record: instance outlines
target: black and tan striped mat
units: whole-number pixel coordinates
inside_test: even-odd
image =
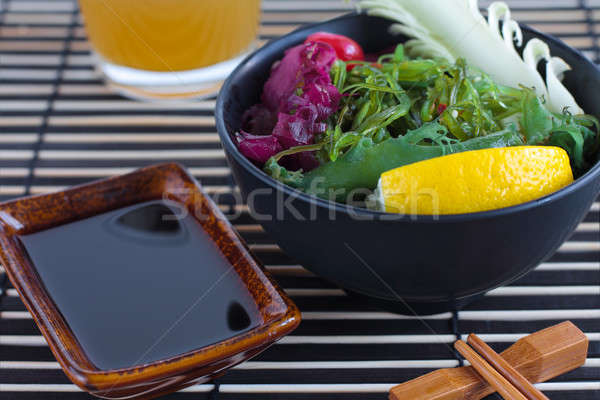
[[[572,238],[546,263],[516,283],[497,290],[457,314],[447,313],[426,318],[436,335],[416,319],[394,315],[364,306],[328,283],[311,274],[281,252],[242,207],[234,223],[254,251],[301,308],[304,320],[299,329],[253,360],[234,369],[213,384],[196,386],[165,398],[174,399],[298,400],[303,399],[386,399],[390,386],[436,368],[459,365],[448,345],[459,335],[475,331],[500,350],[527,333],[570,319],[589,335],[591,346],[586,366],[540,386],[552,399],[600,399],[600,207],[597,201]],[[185,164],[211,194],[218,195],[226,210],[227,197],[236,191],[217,136],[213,116],[214,100],[167,106],[129,101],[109,92],[95,74],[75,0],[0,0],[0,200],[51,191],[160,161],[173,160]],[[0,400],[89,399],[67,380],[15,291],[10,286],[0,304]],[[517,19],[560,38],[599,62],[600,0],[511,0]],[[260,36],[265,41],[281,35],[303,24],[327,19],[345,13],[353,6],[341,0],[264,0]]]

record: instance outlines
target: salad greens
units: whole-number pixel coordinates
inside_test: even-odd
[[[245,112],[242,130],[235,135],[240,151],[275,179],[308,193],[331,200],[343,201],[358,197],[375,188],[381,173],[407,164],[462,151],[521,145],[554,145],[567,150],[575,177],[581,175],[591,164],[600,147],[600,125],[595,117],[584,114],[560,80],[569,67],[563,60],[551,56],[547,45],[535,38],[525,46],[523,60],[516,51],[513,40],[521,41],[522,35],[517,23],[510,19],[510,12],[503,2],[492,3],[489,10],[489,24],[479,13],[476,0],[450,0],[441,7],[438,0],[364,0],[359,3],[373,15],[383,15],[398,20],[397,30],[413,36],[412,40],[368,61],[341,56],[345,46],[362,48],[349,38],[332,34],[319,34],[332,42],[311,40],[287,50],[283,59],[274,66],[263,90],[261,102]],[[540,59],[547,60],[546,83],[536,69]],[[463,29],[470,25],[478,32],[459,38]],[[503,17],[502,35],[497,26]],[[453,24],[439,24],[444,20],[452,20]]]
[[[356,145],[351,147],[338,161],[324,164],[320,167],[305,174],[302,179],[298,179],[297,171],[294,180],[285,182],[310,194],[335,200],[342,201],[354,195],[365,195],[364,188],[374,188],[381,174],[394,168],[420,161],[458,152],[483,149],[493,147],[504,147],[524,144],[521,137],[513,127],[492,134],[471,139],[461,142],[448,140],[445,127],[436,123],[428,123],[417,129],[409,132],[405,135],[383,141],[377,144],[369,137],[362,137]],[[277,167],[271,162],[265,167],[267,171],[277,171]]]
[[[562,113],[551,113],[532,89],[522,87],[517,89],[496,84],[486,73],[470,68],[460,58],[453,65],[443,60],[415,60],[405,57],[403,45],[399,45],[394,53],[381,56],[376,63],[335,61],[330,72],[333,83],[343,95],[337,112],[330,117],[326,131],[315,136],[315,144],[290,148],[272,158],[266,163],[264,170],[276,179],[311,194],[340,201],[347,197],[353,190],[375,187],[381,173],[403,165],[461,151],[528,144],[533,145],[555,145],[567,149],[575,171],[582,172],[588,165],[587,158],[598,150],[598,122],[594,117],[583,115],[572,115],[566,110]],[[288,171],[277,162],[285,156],[313,150],[321,166],[308,172]],[[351,71],[347,72],[347,65],[356,65]]]

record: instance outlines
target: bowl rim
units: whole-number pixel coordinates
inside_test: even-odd
[[[356,19],[363,17],[385,19],[355,12],[351,12],[335,18],[320,22],[305,25],[285,35],[270,41],[262,47],[249,55],[237,66],[224,83],[218,95],[215,110],[216,127],[225,150],[252,175],[275,190],[281,190],[288,196],[305,201],[313,205],[343,213],[352,213],[358,216],[374,219],[389,219],[393,216],[404,221],[418,222],[451,223],[500,217],[525,211],[560,200],[587,185],[593,180],[600,176],[600,159],[583,175],[564,188],[538,199],[515,205],[498,209],[471,213],[430,215],[393,214],[381,211],[377,211],[332,201],[309,195],[301,191],[280,182],[269,176],[239,152],[225,123],[224,114],[226,100],[233,91],[233,81],[238,73],[254,60],[261,57],[262,52],[278,46],[280,42],[292,38],[298,42],[312,32],[333,22],[348,19]],[[525,24],[519,24],[522,30],[568,52],[593,68],[600,79],[600,67],[593,63],[578,50],[568,45],[552,35],[541,32]]]

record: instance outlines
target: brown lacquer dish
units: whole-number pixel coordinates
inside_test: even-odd
[[[263,270],[217,207],[203,192],[198,183],[177,164],[163,164],[56,193],[26,198],[0,204],[0,261],[68,377],[81,388],[103,398],[150,398],[209,380],[235,365],[257,354],[297,327],[300,321],[300,312]]]

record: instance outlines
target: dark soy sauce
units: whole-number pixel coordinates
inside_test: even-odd
[[[152,201],[117,210],[24,236],[20,238],[47,290],[91,361],[101,370],[130,367],[178,355],[228,338],[257,326],[261,317],[253,300],[246,290],[241,280],[209,236],[193,218],[188,215],[179,220],[173,217],[181,214],[180,208],[161,201]]]

